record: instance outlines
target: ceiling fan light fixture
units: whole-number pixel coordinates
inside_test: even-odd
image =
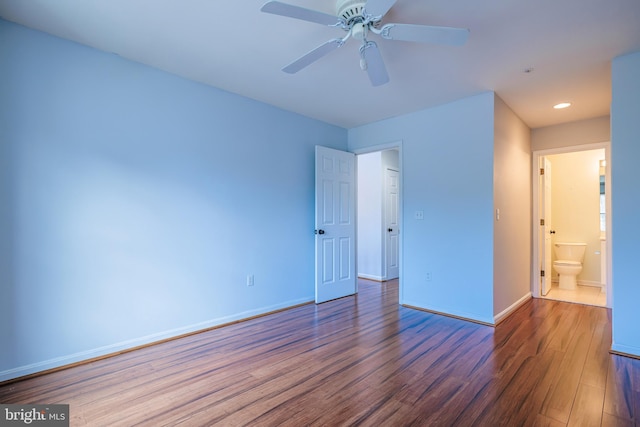
[[[564,109],[570,107],[572,104],[569,102],[562,102],[553,106],[554,109]]]
[[[461,45],[465,43],[469,34],[469,29],[412,24],[390,23],[382,25],[382,18],[398,0],[336,0],[337,17],[332,16],[326,13],[286,3],[276,0],[270,0],[261,7],[262,12],[298,19],[331,27],[339,27],[347,33],[343,38],[332,39],[317,47],[283,68],[286,73],[293,74],[308,66],[346,43],[348,39],[352,38],[362,43],[360,49],[360,68],[366,71],[373,86],[380,86],[390,81],[380,50],[375,42],[368,39],[369,34],[373,34],[383,39],[434,44]]]

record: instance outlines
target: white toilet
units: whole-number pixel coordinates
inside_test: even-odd
[[[559,275],[559,289],[575,290],[577,286],[577,276],[582,270],[582,263],[585,255],[586,243],[554,243],[554,251],[557,259],[552,263],[555,270]]]

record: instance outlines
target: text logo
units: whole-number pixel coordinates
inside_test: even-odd
[[[28,405],[0,404],[0,427],[11,426],[27,426],[50,427],[69,427],[69,405],[64,404],[44,405]]]

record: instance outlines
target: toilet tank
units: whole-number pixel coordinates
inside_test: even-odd
[[[582,262],[584,258],[586,246],[586,243],[572,243],[561,242],[557,243],[554,243],[554,250],[557,260],[566,260]]]

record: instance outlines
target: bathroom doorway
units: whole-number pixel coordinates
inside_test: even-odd
[[[534,152],[533,158],[535,167],[534,186],[534,259],[533,296],[576,303],[610,307],[610,249],[610,243],[606,233],[610,228],[610,175],[607,166],[609,143]],[[586,247],[577,279],[577,285],[572,289],[559,287],[559,276],[552,264],[556,260],[555,243],[585,243]]]

